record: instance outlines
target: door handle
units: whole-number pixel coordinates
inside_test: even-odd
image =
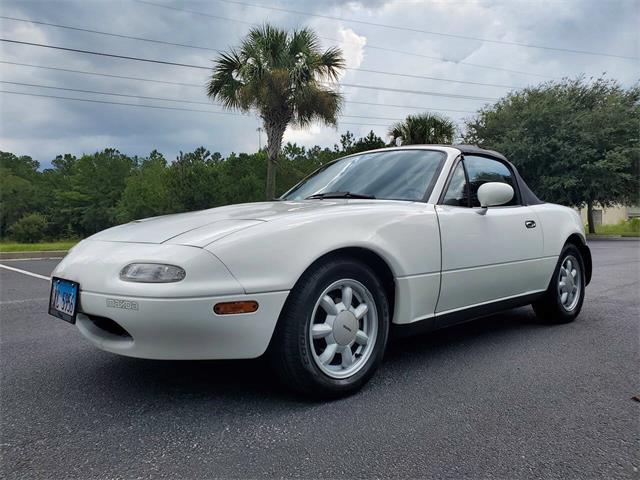
[[[530,228],[529,229],[537,227],[536,226],[536,222],[532,220],[528,220],[524,222],[526,223],[525,224],[526,228]]]

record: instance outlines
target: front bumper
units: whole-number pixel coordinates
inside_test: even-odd
[[[77,282],[80,286],[78,314],[76,324],[81,333],[97,347],[111,352],[134,357],[157,359],[227,359],[254,358],[264,354],[289,291],[247,293],[223,263],[211,253],[200,248],[180,245],[150,244],[85,240],[76,246],[58,265],[52,275]],[[187,273],[185,279],[179,282],[157,284],[126,282],[119,279],[119,272],[125,265],[136,262],[173,264],[184,268]],[[258,311],[246,314],[218,315],[212,310],[218,302],[251,300],[259,303]]]
[[[76,324],[80,332],[97,347],[110,352],[133,357],[153,359],[237,359],[258,357],[265,352],[273,333],[278,317],[289,292],[274,292],[258,294],[195,298],[180,298],[162,299],[156,298],[118,297],[116,303],[113,296],[95,293],[81,292],[80,297],[80,308]],[[224,315],[216,315],[212,309],[218,302],[254,300],[260,304],[255,313]],[[129,308],[113,308],[114,304]]]

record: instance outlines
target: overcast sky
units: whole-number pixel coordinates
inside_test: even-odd
[[[204,47],[197,49],[113,37],[0,18],[2,38],[194,65],[210,66],[217,52],[238,44],[252,23],[268,22],[285,28],[312,27],[322,38],[323,46],[338,45],[343,49],[349,67],[341,83],[396,89],[497,99],[513,89],[563,77],[608,75],[628,86],[639,80],[640,70],[638,60],[487,42],[482,39],[630,57],[640,57],[640,0],[408,0],[344,2],[316,0],[286,1],[241,0],[237,1],[279,9],[260,8],[223,0],[191,1],[149,0],[174,9],[126,0],[90,1],[0,1],[3,16]],[[259,120],[254,116],[239,116],[126,106],[0,93],[0,150],[33,157],[46,167],[58,153],[83,154],[114,146],[124,153],[145,156],[155,147],[172,161],[180,150],[190,151],[201,145],[224,154],[257,150]],[[208,70],[131,61],[0,42],[0,60],[5,61],[186,84],[182,86],[58,71],[0,63],[2,81],[180,100],[175,102],[60,90],[2,83],[0,90],[144,105],[216,111],[222,111],[219,106],[188,102],[209,102],[203,90]],[[304,131],[288,130],[284,139],[306,145],[332,146],[347,129],[362,137],[371,129],[384,138],[392,121],[421,110],[393,105],[438,109],[459,123],[490,100],[467,99],[349,87],[342,87],[347,101],[338,129],[316,126]],[[477,85],[370,73],[362,69],[499,85]],[[468,39],[418,32],[409,29],[473,37]],[[380,27],[370,23],[398,26],[405,30]],[[377,103],[387,106],[365,105],[348,101]],[[341,18],[324,18],[284,10]]]

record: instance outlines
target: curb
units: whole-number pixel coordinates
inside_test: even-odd
[[[43,259],[57,259],[61,258],[65,256],[68,250],[56,250],[54,251],[41,251],[19,252],[0,252],[0,260],[20,260]]]
[[[627,236],[615,235],[586,235],[587,241],[591,242],[592,241],[640,241],[640,237]]]

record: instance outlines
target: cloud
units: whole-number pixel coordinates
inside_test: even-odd
[[[169,5],[236,20],[223,20],[122,0],[99,2],[34,0],[28,2],[4,0],[3,15],[225,50],[239,43],[251,23],[272,22],[287,29],[310,25],[322,38],[323,46],[340,45],[350,68],[343,80],[349,83],[403,89],[499,98],[510,89],[365,72],[361,69],[521,87],[548,79],[513,71],[556,77],[599,74],[604,72],[628,86],[639,80],[639,63],[626,60],[496,44],[329,19],[221,3],[169,1]],[[172,160],[180,150],[187,151],[201,145],[224,154],[257,149],[259,123],[255,116],[244,117],[88,103],[67,100],[0,94],[0,149],[31,155],[46,166],[56,154],[92,152],[109,145],[129,154],[147,155],[155,147]],[[537,44],[639,56],[639,10],[634,0],[539,0],[535,1],[481,0],[430,1],[382,0],[353,2],[303,0],[277,3],[281,7],[350,19],[529,44]],[[2,90],[149,105],[221,111],[221,107],[210,104],[204,89],[208,71],[115,59],[25,46],[0,44],[0,59],[24,63],[191,84],[196,87],[161,84],[1,64],[0,78],[7,81],[179,100],[175,102],[93,94],[2,84]],[[347,101],[338,129],[316,125],[307,130],[288,129],[284,139],[307,145],[333,146],[347,128],[359,136],[373,130],[383,138],[390,123],[422,108],[439,109],[458,122],[472,114],[453,110],[474,111],[487,102],[483,101],[353,88],[343,88]],[[216,51],[164,45],[0,19],[3,37],[21,40],[197,65],[210,65]],[[389,51],[415,52],[423,57]],[[382,103],[389,106],[373,106],[368,103]]]
[[[302,129],[290,127],[285,131],[284,138],[284,142],[298,143],[303,144],[319,144],[320,136],[323,132],[323,128],[315,123],[308,128]]]
[[[342,49],[346,64],[346,67],[351,68],[358,68],[363,62],[365,54],[364,48],[367,42],[366,37],[356,34],[352,29],[341,27],[339,31],[338,39],[340,40],[338,46]]]

